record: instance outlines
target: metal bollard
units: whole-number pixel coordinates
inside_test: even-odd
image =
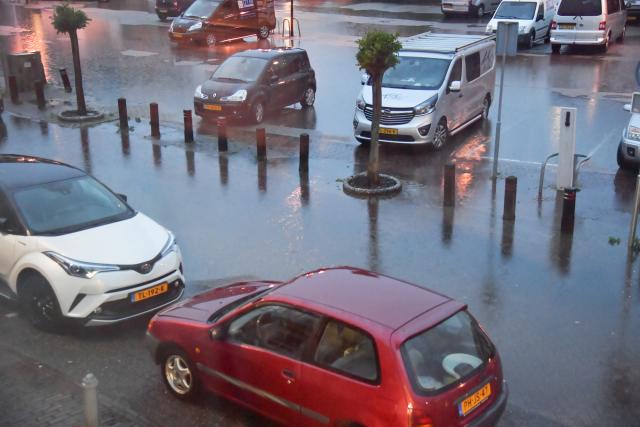
[[[309,155],[309,135],[305,133],[300,135],[300,151],[299,168],[299,172],[303,172],[308,171]]]
[[[561,231],[564,233],[572,233],[574,228],[575,207],[576,199],[576,188],[565,188],[563,196],[563,204],[561,222]]]
[[[97,392],[98,380],[92,373],[88,373],[84,378],[81,384],[84,390],[84,403],[85,423],[85,427],[98,427],[99,424],[98,419],[98,413]]]
[[[217,120],[218,147],[219,152],[226,152],[228,149],[227,137],[226,122],[226,117],[219,117]]]
[[[184,135],[185,143],[190,143],[194,141],[193,129],[192,114],[192,110],[183,110],[184,122]]]
[[[511,221],[515,220],[516,203],[517,189],[517,177],[513,176],[508,176],[505,181],[504,207],[503,216],[503,220]]]
[[[628,248],[632,248],[634,244],[636,237],[636,231],[637,223],[638,211],[640,207],[640,174],[638,174],[636,180],[636,184],[634,202],[632,213],[632,217],[630,227],[630,231],[628,241]]]
[[[154,138],[160,138],[159,115],[159,109],[157,103],[153,102],[154,103],[150,103],[150,118],[151,136]]]
[[[60,68],[59,70],[64,87],[65,91],[65,92],[69,93],[73,91],[72,90],[70,82],[69,77],[65,68]]]
[[[124,98],[119,98],[118,101],[119,124],[119,125],[121,129],[129,128],[128,127],[128,115],[127,110],[126,99]]]
[[[17,80],[15,76],[14,76],[9,75],[8,80],[10,95],[11,102],[16,105],[19,101],[19,93],[18,89]]]
[[[42,82],[41,81],[38,81],[34,82],[34,89],[36,97],[37,103],[38,108],[41,110],[45,109],[46,105],[45,97],[44,92],[44,87]]]
[[[455,164],[449,163],[444,166],[444,192],[443,205],[446,207],[454,207],[455,203]]]
[[[260,161],[266,160],[266,133],[265,128],[257,128],[256,131],[257,156]]]

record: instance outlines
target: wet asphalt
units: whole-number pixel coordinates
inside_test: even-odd
[[[635,176],[617,170],[614,152],[629,115],[621,109],[637,85],[632,74],[640,57],[640,26],[629,27],[624,45],[614,44],[606,56],[588,49],[573,50],[551,57],[549,45],[541,45],[508,61],[504,102],[500,172],[496,187],[490,180],[495,107],[488,123],[476,124],[456,136],[446,149],[436,154],[419,148],[382,146],[381,169],[402,179],[404,191],[394,199],[360,200],[343,194],[341,179],[366,168],[367,149],[352,142],[351,121],[360,73],[355,64],[353,42],[364,29],[375,26],[410,34],[434,27],[447,31],[482,31],[482,22],[460,18],[443,20],[431,5],[391,3],[301,2],[299,15],[304,36],[293,43],[307,49],[318,77],[318,100],[310,113],[293,107],[269,117],[268,163],[259,168],[252,140],[232,139],[228,155],[218,155],[212,125],[196,122],[196,144],[185,148],[179,123],[182,108],[189,108],[193,90],[228,54],[258,45],[255,39],[214,48],[171,46],[166,37],[167,24],[159,23],[145,1],[112,2],[105,4],[87,3],[85,9],[94,20],[80,39],[87,90],[94,105],[113,110],[118,96],[128,96],[133,129],[124,139],[114,122],[88,128],[69,128],[5,114],[0,125],[0,151],[52,157],[86,169],[117,192],[127,194],[132,205],[174,231],[184,253],[189,295],[232,280],[257,277],[282,280],[321,266],[351,265],[375,270],[432,288],[469,304],[499,348],[512,395],[500,426],[636,426],[640,424],[640,340],[635,332],[640,326],[640,278],[637,259],[627,257],[626,242]],[[109,328],[67,331],[58,336],[32,330],[10,304],[0,303],[0,332],[3,342],[79,381],[89,370],[99,376],[101,392],[161,426],[263,426],[268,422],[213,396],[194,406],[178,402],[164,391],[158,371],[143,348],[145,319]],[[578,108],[577,151],[592,156],[579,173],[575,233],[559,234],[561,203],[553,189],[555,170],[550,167],[541,202],[536,199],[540,162],[555,149],[559,105]],[[49,80],[57,84],[57,66],[70,66],[67,38],[55,34],[48,23],[49,9],[25,9],[0,2],[0,49],[36,48],[42,51]],[[455,210],[442,210],[442,165],[454,158],[458,166]],[[515,224],[502,221],[503,176],[518,176],[518,204]],[[307,178],[298,174],[296,135],[304,130],[312,135],[310,171]],[[159,101],[164,123],[161,140],[151,140],[144,115],[148,101]],[[7,27],[32,30],[16,35]],[[275,36],[269,46],[286,42]],[[610,244],[610,238],[621,238],[621,244]],[[286,3],[277,3],[282,17]]]

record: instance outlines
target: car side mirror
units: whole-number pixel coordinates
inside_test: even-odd
[[[275,74],[271,74],[269,78],[270,83],[274,83],[278,82],[278,76]]]
[[[226,336],[226,332],[223,326],[219,325],[216,325],[209,330],[209,336],[212,341],[218,341],[223,340]]]
[[[623,107],[624,110],[628,112],[631,112],[631,104],[625,104]]]
[[[452,81],[449,86],[449,88],[448,88],[450,92],[459,92],[461,89],[461,82],[459,81]]]
[[[361,77],[361,85],[367,85],[368,82],[370,78],[370,75],[367,73],[363,73]]]
[[[117,193],[117,195],[122,201],[127,202],[128,198],[125,194],[119,193]]]

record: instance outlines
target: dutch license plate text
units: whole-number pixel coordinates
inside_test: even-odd
[[[380,128],[379,131],[380,134],[391,135],[396,135],[398,134],[398,130],[397,129],[389,128]]]
[[[481,388],[470,396],[465,399],[458,404],[459,413],[462,417],[466,415],[478,406],[487,399],[488,399],[491,394],[491,387],[489,382]]]
[[[168,283],[162,283],[162,284],[149,288],[142,290],[132,294],[131,299],[134,302],[136,302],[153,297],[168,291]]]

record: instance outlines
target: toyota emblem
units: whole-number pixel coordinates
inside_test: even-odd
[[[144,274],[148,273],[151,271],[152,267],[153,266],[149,263],[145,263],[140,266],[140,271]]]

